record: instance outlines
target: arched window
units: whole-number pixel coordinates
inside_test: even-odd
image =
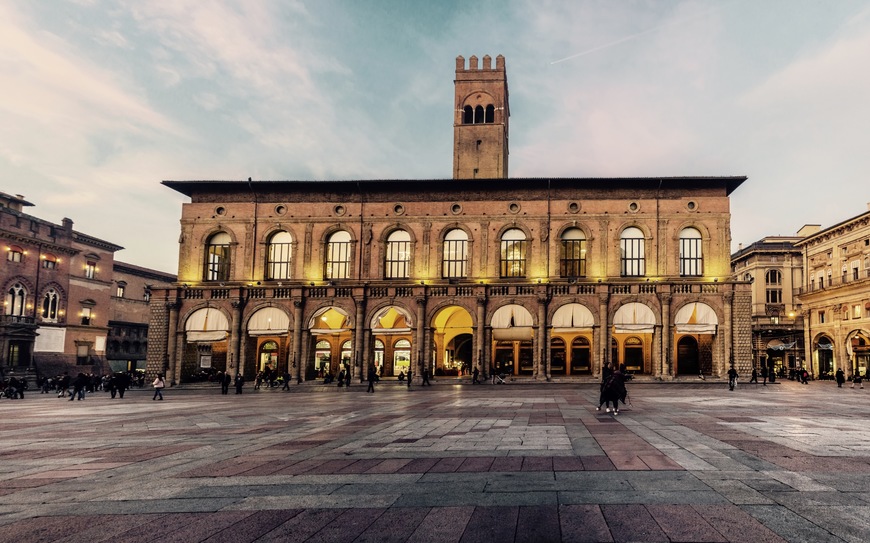
[[[59,297],[58,293],[54,288],[50,288],[45,294],[43,298],[41,316],[43,321],[48,322],[57,322],[59,303]]]
[[[494,106],[490,104],[491,105],[487,105],[485,112],[485,123],[494,123]]]
[[[561,235],[560,274],[561,277],[586,277],[586,241],[584,232],[578,228],[569,228]]]
[[[5,302],[5,314],[8,315],[18,317],[23,317],[25,313],[25,307],[27,295],[27,291],[23,285],[19,283],[14,283],[7,292]]]
[[[280,231],[270,237],[267,248],[266,279],[268,280],[289,279],[291,270],[292,236],[287,231]]]
[[[484,122],[484,110],[482,106],[476,106],[474,112],[474,124],[480,124]]]
[[[346,279],[350,277],[351,247],[351,235],[346,231],[342,230],[332,234],[327,242],[325,268],[324,275],[325,279]]]
[[[679,237],[680,247],[680,276],[701,276],[703,272],[702,245],[701,233],[695,228],[688,227],[681,230]]]
[[[378,370],[379,375],[384,363],[385,344],[379,339],[375,339],[374,346],[374,364]]]
[[[645,241],[643,233],[639,228],[633,227],[629,227],[622,231],[620,238],[621,266],[621,276],[641,276],[645,275]]]
[[[474,114],[472,106],[465,106],[463,110],[462,124],[474,124]]]
[[[220,232],[211,236],[208,241],[206,248],[205,277],[205,281],[225,281],[230,279],[230,251],[231,237],[226,232]]]
[[[57,263],[58,265],[59,259],[53,254],[47,253],[42,256],[42,268],[52,270],[57,268]]]
[[[525,233],[519,229],[513,228],[504,232],[501,238],[500,265],[500,276],[504,278],[511,277],[526,277],[526,245],[527,245]]]
[[[405,339],[399,339],[394,345],[393,360],[394,368],[392,369],[397,376],[399,371],[406,373],[410,370],[411,342]]]
[[[121,298],[125,298],[127,283],[124,281],[119,281],[118,283],[117,281],[116,293],[116,297]]]
[[[23,259],[24,251],[21,247],[14,245],[7,248],[7,260],[10,262],[21,262]]]
[[[467,277],[466,265],[467,261],[468,235],[463,229],[456,228],[447,232],[444,239],[442,263],[442,276],[445,278],[462,278]]]
[[[766,287],[766,303],[771,304],[782,304],[782,290],[781,286],[782,282],[782,273],[778,270],[773,269],[767,271],[765,275]]]
[[[389,235],[387,239],[385,258],[385,278],[391,279],[408,278],[410,273],[410,235],[407,231],[401,230],[396,230]]]

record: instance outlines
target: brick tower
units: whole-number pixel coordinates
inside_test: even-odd
[[[491,56],[485,55],[480,68],[476,56],[470,57],[467,69],[464,57],[458,56],[456,60],[455,95],[453,179],[490,178],[508,178],[508,122],[509,116],[508,91],[504,56],[498,55],[493,69]]]

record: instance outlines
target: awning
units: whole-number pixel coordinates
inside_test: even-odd
[[[582,304],[572,303],[559,307],[553,315],[552,324],[554,331],[586,331],[591,330],[594,325],[594,319],[590,310]]]
[[[820,343],[815,347],[819,350],[828,350],[832,351],[834,348],[832,344],[828,343]]]
[[[640,303],[632,302],[624,305],[619,308],[614,316],[613,325],[616,333],[629,333],[633,332],[648,333],[653,333],[656,321],[655,316],[650,308]]]
[[[515,327],[533,326],[533,319],[528,310],[521,306],[516,304],[510,304],[499,308],[494,314],[492,318],[492,329],[501,329]]]
[[[494,340],[513,341],[525,341],[533,339],[533,327],[524,327],[498,328],[494,328],[492,331],[492,336]]]
[[[212,331],[208,332],[198,331],[189,331],[186,336],[189,343],[206,342],[212,342],[223,341],[229,334],[225,331]]]
[[[718,323],[718,319],[715,312],[708,304],[697,302],[687,304],[679,309],[674,320],[677,333],[706,334],[716,334]]]
[[[202,308],[190,315],[185,324],[186,337],[188,342],[207,342],[222,341],[227,337],[229,329],[229,324],[227,318],[220,310],[213,308]]]
[[[249,335],[253,336],[276,335],[284,335],[288,333],[290,323],[288,315],[283,311],[275,307],[267,307],[260,309],[254,313],[248,323],[247,330]]]

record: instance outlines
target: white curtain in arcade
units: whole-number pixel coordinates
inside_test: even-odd
[[[636,302],[632,302],[624,305],[619,308],[614,316],[613,325],[617,333],[629,333],[633,332],[648,333],[653,333],[656,322],[656,318],[652,310],[645,305]]]
[[[228,336],[229,328],[229,323],[227,318],[220,310],[213,308],[202,308],[190,315],[185,324],[186,337],[188,342],[209,342],[222,341]]]
[[[533,334],[533,319],[531,313],[524,307],[514,304],[501,307],[494,313],[492,318],[493,338],[497,340],[528,340],[532,338]]]
[[[715,312],[709,305],[699,302],[694,302],[681,307],[678,311],[674,319],[677,333],[703,334],[715,334],[718,326],[718,319]]]
[[[285,312],[275,307],[266,307],[255,312],[249,321],[247,328],[248,334],[252,336],[275,335],[284,335],[288,333],[290,323],[289,318]]]
[[[553,316],[552,323],[553,328],[562,331],[587,331],[592,329],[594,325],[594,318],[590,310],[582,304],[572,303],[559,307]]]

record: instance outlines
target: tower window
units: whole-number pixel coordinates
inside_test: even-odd
[[[463,110],[462,124],[473,124],[474,120],[474,115],[473,110],[471,106],[465,106]]]
[[[477,106],[474,111],[474,124],[480,124],[484,122],[484,110],[482,106]]]
[[[485,114],[485,123],[494,123],[494,106],[490,104],[486,107]]]

